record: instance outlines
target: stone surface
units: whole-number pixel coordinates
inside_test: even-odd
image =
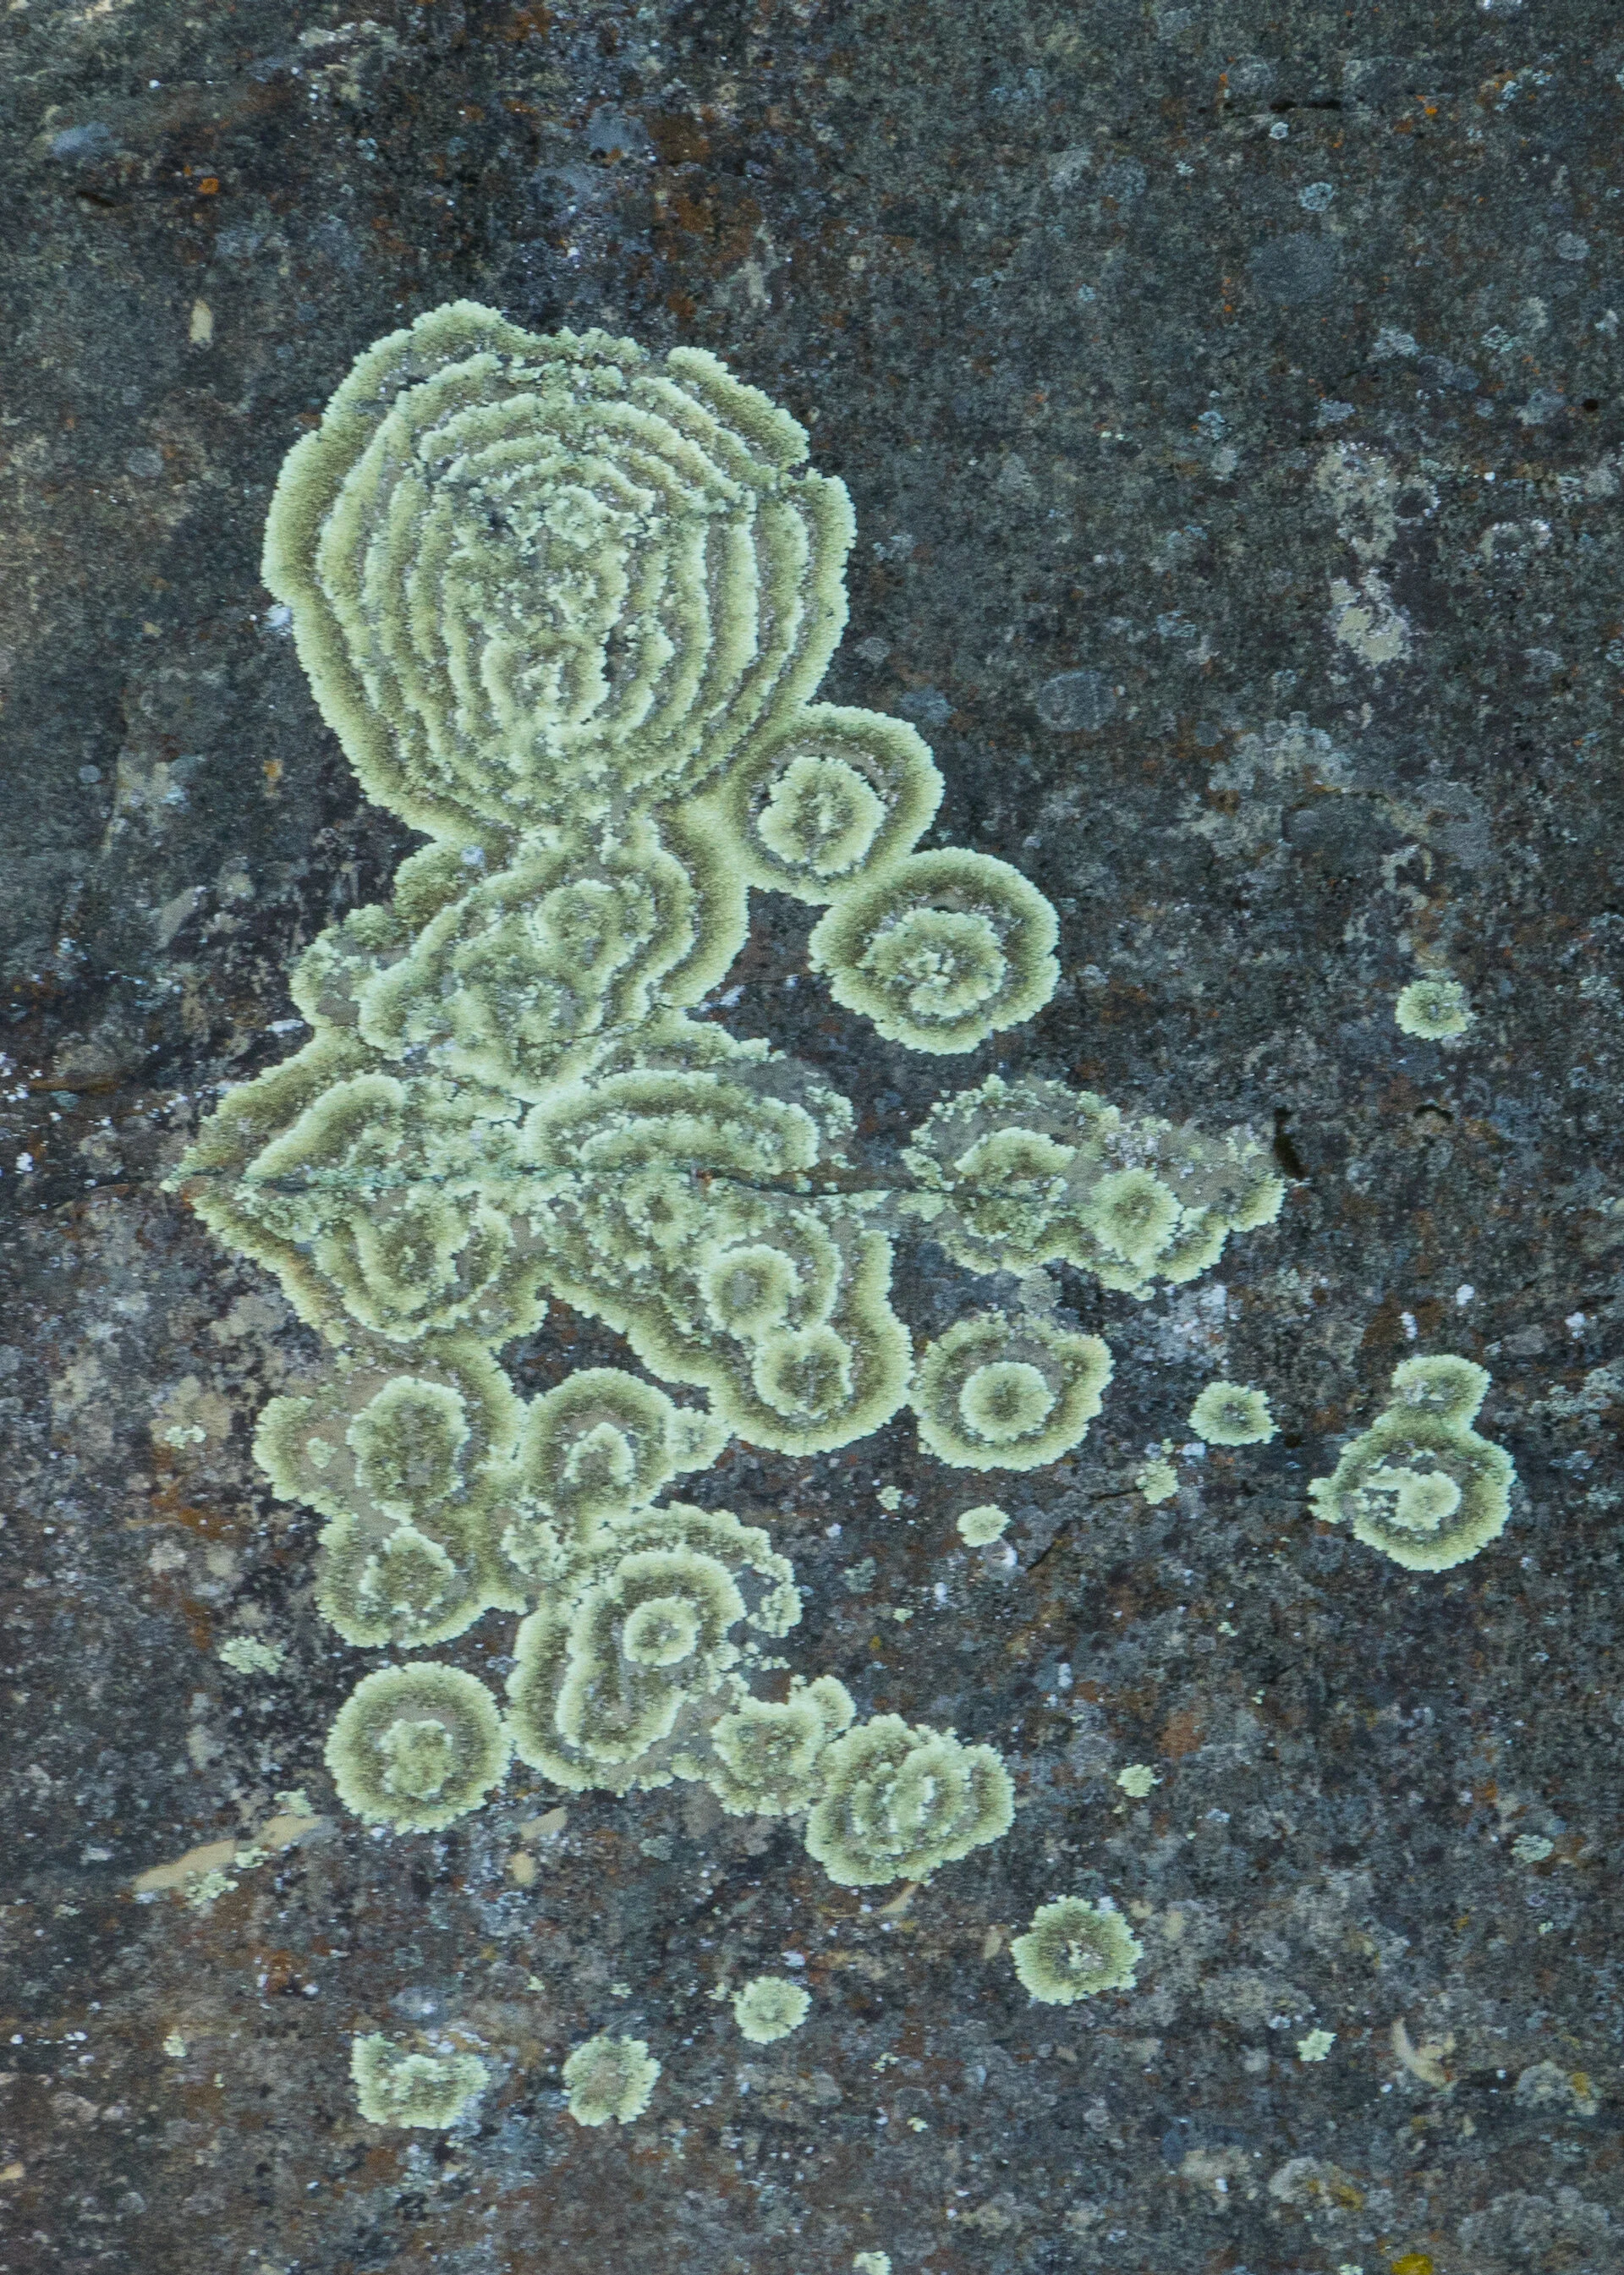
[[[1619,2264],[1617,1614],[1619,871],[1621,31],[1598,4],[1326,6],[657,4],[185,8],[158,0],[17,0],[0,22],[8,359],[4,428],[4,1113],[8,1959],[0,2175],[15,2270],[631,2270],[820,2275],[883,2249],[897,2272],[1598,2275]],[[999,1485],[1007,1541],[967,1553],[953,1519],[984,1488],[919,1456],[906,1421],[822,1462],[728,1456],[728,1498],[795,1558],[808,1599],[799,1644],[872,1711],[950,1720],[1010,1760],[1022,1804],[1008,1840],[893,1901],[832,1887],[788,1835],[676,1794],[560,1798],[525,1776],[444,1835],[375,1840],[336,1808],[320,1749],[366,1657],[337,1644],[310,1600],[313,1522],[272,1502],[247,1451],[253,1416],[316,1354],[268,1280],[216,1250],[159,1182],[218,1086],[276,1061],[297,1035],[284,972],[298,945],[382,882],[412,839],[359,797],[256,574],[268,486],[358,350],[412,313],[467,293],[539,329],[590,323],[712,348],[801,417],[857,507],[850,625],[824,692],[914,719],[948,777],[940,835],[1016,860],[1061,907],[1065,980],[1047,1010],[966,1064],[1059,1076],[1152,1111],[1270,1130],[1294,1187],[1284,1216],[1191,1289],[1142,1307],[1069,1282],[1066,1301],[1118,1354],[1106,1411],[1075,1459]],[[1303,1499],[1415,1349],[1478,1357],[1495,1378],[1483,1423],[1520,1473],[1508,1531],[1455,1572],[1411,1576],[1313,1522]],[[830,1068],[881,1144],[918,1118],[940,1074],[880,1047],[804,973],[805,911],[759,900],[732,1021]],[[348,2077],[351,2037],[428,2021],[464,2035],[494,2073],[475,2119],[450,2137],[365,2123]],[[1056,2009],[1027,2002],[1007,1943],[1054,1894],[1112,1895],[1146,1947],[1137,1989]],[[1148,1508],[1132,1479],[1215,1374],[1267,1387],[1280,1436],[1181,1461],[1178,1498]],[[586,2132],[563,2114],[563,2060],[601,2029],[646,2038],[665,2066],[646,2118]],[[814,1993],[808,2023],[773,2048],[746,2047],[714,1988],[789,1968]],[[1422,969],[1463,981],[1477,1024],[1450,1048],[1401,1034],[1393,1000]],[[557,1315],[525,1357],[526,1389],[619,1353],[611,1335]],[[939,1331],[966,1299],[946,1265],[907,1289],[910,1316]],[[277,1671],[222,1662],[233,1635],[283,1649]],[[496,1627],[466,1639],[465,1663],[500,1674]]]

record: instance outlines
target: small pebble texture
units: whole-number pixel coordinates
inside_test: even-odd
[[[844,2275],[862,2250],[924,2275],[1605,2275],[1621,2266],[1620,2044],[1620,1047],[1624,19],[1600,0],[443,0],[11,2],[0,17],[0,175],[6,344],[1,587],[4,1315],[4,1879],[0,2184],[10,2274]],[[809,910],[760,895],[729,1021],[827,1069],[883,1150],[948,1087],[997,1069],[1062,1078],[1139,1110],[1261,1130],[1293,1183],[1284,1212],[1196,1283],[1140,1305],[1065,1274],[1061,1314],[1116,1352],[1104,1412],[1075,1456],[1017,1478],[969,1478],[921,1455],[908,1418],[820,1461],[729,1451],[716,1491],[794,1559],[807,1597],[793,1663],[837,1673],[857,1701],[1000,1747],[1020,1797],[1011,1833],[917,1890],[835,1887],[782,1825],[723,1817],[702,1790],[563,1797],[526,1771],[443,1834],[374,1837],[336,1803],[321,1748],[366,1657],[341,1644],[313,1606],[313,1516],[273,1500],[248,1452],[254,1415],[319,1359],[268,1276],[218,1250],[161,1182],[215,1094],[296,1047],[288,964],[321,927],[383,891],[412,835],[364,800],[317,712],[257,565],[270,485],[360,348],[457,295],[540,330],[591,325],[713,350],[798,416],[857,507],[850,625],[822,693],[917,722],[948,784],[935,835],[1016,862],[1060,909],[1063,981],[1041,1015],[955,1063],[884,1047],[805,970]],[[1518,1468],[1507,1532],[1457,1570],[1412,1575],[1313,1519],[1304,1499],[1414,1352],[1459,1351],[1493,1374],[1481,1425]],[[1028,2002],[1008,1945],[1055,1896],[1111,1897],[1145,1949],[1136,1987],[1058,2008]],[[477,2052],[491,2083],[451,2133],[367,2124],[349,2082],[351,2039],[374,2030]],[[663,2067],[645,2116],[587,2130],[565,2113],[562,2064],[599,2031],[646,2040]],[[624,1354],[608,1332],[561,1309],[511,1362],[525,1394]],[[1183,1420],[1214,1377],[1266,1388],[1280,1435],[1203,1451]],[[811,2014],[779,2045],[742,2041],[726,1994],[762,1972],[805,1983]],[[1475,1021],[1451,1044],[1399,1031],[1399,989],[1434,972],[1462,983]],[[939,1334],[973,1284],[926,1248],[900,1306]],[[1001,1542],[968,1551],[954,1521],[992,1487],[1012,1520]],[[510,1621],[490,1619],[454,1655],[499,1686]],[[1180,1491],[1150,1508],[1133,1479],[1167,1440]]]

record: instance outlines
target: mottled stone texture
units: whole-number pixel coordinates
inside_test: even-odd
[[[1620,170],[1624,27],[1603,0],[1279,0],[510,5],[510,0],[373,0],[364,20],[293,0],[14,0],[0,19],[0,207],[6,217],[4,908],[12,979],[0,1190],[14,1219],[4,1335],[9,1950],[0,2164],[10,2269],[824,2275],[883,2249],[898,2274],[1507,2275],[1619,2267],[1618,1839],[1619,1168]],[[988,1488],[920,1456],[906,1422],[821,1462],[728,1456],[716,1492],[795,1557],[809,1594],[797,1663],[838,1671],[863,1709],[947,1721],[1008,1754],[1022,1802],[1009,1838],[894,1903],[833,1888],[785,1832],[673,1795],[567,1803],[526,1777],[444,1836],[374,1840],[336,1808],[320,1747],[366,1656],[338,1645],[311,1606],[313,1520],[272,1503],[247,1452],[253,1415],[317,1357],[267,1280],[216,1251],[158,1181],[216,1091],[290,1048],[287,963],[323,923],[377,890],[411,839],[358,797],[256,578],[268,485],[359,348],[416,311],[466,293],[537,329],[589,322],[713,348],[802,417],[858,510],[850,627],[825,691],[919,722],[948,777],[940,835],[1017,861],[1061,907],[1065,982],[1041,1017],[963,1063],[1061,1076],[1151,1111],[1263,1126],[1295,1182],[1284,1215],[1196,1287],[1140,1307],[1072,1281],[1066,1305],[1118,1353],[1106,1411],[1076,1458],[999,1485],[1013,1550],[964,1551],[953,1518]],[[1520,1470],[1507,1533],[1458,1571],[1411,1576],[1313,1522],[1303,1499],[1411,1349],[1462,1351],[1494,1374],[1483,1425]],[[804,971],[805,911],[762,899],[731,1017],[831,1069],[881,1155],[935,1094],[943,1069],[883,1048]],[[494,2070],[476,2125],[449,2137],[364,2123],[347,2077],[351,2034],[433,2022]],[[1041,1900],[1112,1894],[1146,1946],[1137,1988],[1061,2009],[1029,2005],[1006,1950]],[[1215,1373],[1268,1388],[1274,1441],[1182,1460],[1179,1498],[1148,1509],[1131,1480]],[[646,2038],[665,2067],[646,2118],[586,2132],[563,2114],[560,2065],[601,2029]],[[245,1840],[302,1788],[321,1823],[199,1905],[133,1880],[197,1847]],[[802,1954],[814,2010],[792,2039],[749,2048],[713,1989],[788,1967]],[[1393,999],[1423,970],[1462,980],[1477,1023],[1453,1048],[1401,1035]],[[530,1390],[618,1347],[557,1313],[517,1369]],[[939,1329],[969,1284],[929,1260],[903,1298]],[[245,1634],[286,1649],[280,1674],[238,1672],[219,1647]],[[506,1624],[487,1621],[452,1654],[497,1675]],[[1137,1761],[1161,1780],[1137,1801],[1113,1781]]]

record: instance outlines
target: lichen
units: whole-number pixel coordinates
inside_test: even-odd
[[[1099,1337],[1066,1333],[1035,1317],[1011,1318],[996,1311],[960,1319],[925,1350],[910,1393],[922,1444],[940,1460],[963,1468],[1025,1470],[1046,1464],[1078,1444],[1098,1412],[1113,1369],[1110,1351]]]
[[[230,1636],[219,1648],[218,1655],[222,1661],[239,1673],[273,1674],[281,1669],[286,1659],[285,1647],[242,1634]]]
[[[569,2114],[580,2125],[597,2128],[612,2120],[628,2125],[646,2110],[661,2068],[643,2040],[601,2033],[574,2050],[563,2065],[562,2077],[567,2092]]]
[[[1331,1476],[1311,1483],[1309,1495],[1316,1514],[1327,1523],[1348,1523],[1356,1537],[1410,1570],[1443,1571],[1471,1558],[1501,1532],[1507,1519],[1514,1467],[1504,1450],[1480,1436],[1472,1425],[1491,1379],[1485,1370],[1456,1356],[1439,1356],[1403,1361],[1391,1378],[1394,1398],[1371,1425],[1348,1446]]]
[[[1052,906],[1017,871],[993,857],[955,850],[901,858],[842,894],[813,929],[809,949],[813,968],[828,974],[835,1001],[868,1017],[883,1038],[924,1052],[947,1054],[968,1051],[993,1031],[1029,1020],[1051,996],[1060,974],[1053,952],[1058,927]]]
[[[623,1792],[704,1773],[697,1750],[705,1724],[738,1688],[728,1681],[745,1648],[735,1630],[749,1628],[776,1637],[799,1620],[800,1604],[789,1563],[772,1551],[767,1534],[725,1512],[706,1512],[677,1505],[606,1525],[601,1541],[575,1561],[570,1586],[520,1624],[509,1683],[512,1741],[520,1758],[568,1788]]]
[[[1148,1459],[1136,1474],[1134,1481],[1136,1488],[1149,1506],[1157,1507],[1175,1497],[1179,1489],[1177,1471],[1171,1462],[1163,1455],[1156,1455]]]
[[[848,1731],[829,1746],[824,1757],[821,1796],[811,1812],[806,1831],[806,1848],[837,1884],[851,1886],[879,1885],[901,1878],[919,1879],[1003,1833],[1013,1821],[1014,1796],[1010,1777],[997,1752],[986,1745],[964,1746],[952,1732],[910,1726],[897,1715],[883,1715]]]
[[[1403,1033],[1422,1039],[1447,1042],[1459,1039],[1475,1022],[1463,986],[1454,980],[1439,978],[1425,978],[1411,982],[1401,989],[1394,1003],[1394,1020]]]
[[[361,2116],[371,2123],[391,2126],[444,2128],[455,2124],[488,2082],[487,2066],[474,2056],[458,2053],[432,2055],[407,2049],[380,2032],[356,2037],[351,2051],[351,2071]]]
[[[946,1057],[1036,1014],[1057,983],[1055,911],[1008,863],[960,848],[917,850],[942,793],[926,744],[903,721],[813,699],[842,630],[852,512],[842,484],[810,470],[797,423],[698,349],[656,358],[602,331],[533,337],[487,308],[457,301],[369,348],[282,468],[263,561],[320,707],[367,794],[427,839],[397,869],[388,897],[351,911],[303,950],[291,984],[312,1036],[289,1060],[226,1094],[178,1172],[178,1186],[225,1245],[264,1266],[331,1349],[323,1374],[266,1407],[255,1449],[277,1495],[321,1515],[315,1600],[349,1644],[405,1652],[448,1642],[491,1610],[520,1615],[506,1724],[472,1676],[422,1661],[368,1674],[338,1715],[326,1756],[343,1802],[371,1823],[432,1832],[479,1804],[510,1751],[568,1789],[705,1780],[729,1812],[806,1818],[808,1847],[854,1886],[933,1870],[1008,1825],[1008,1780],[993,1751],[886,1716],[863,1725],[835,1679],[797,1680],[776,1704],[753,1695],[762,1649],[799,1615],[792,1570],[760,1530],[662,1498],[735,1436],[788,1455],[831,1451],[880,1427],[910,1399],[927,1447],[962,1467],[1029,1470],[1077,1445],[1111,1373],[1107,1346],[1031,1313],[963,1319],[918,1358],[890,1296],[895,1243],[925,1235],[978,1273],[1074,1266],[1136,1296],[1192,1278],[1281,1204],[1269,1154],[1242,1130],[1209,1138],[1050,1083],[986,1082],[933,1107],[894,1172],[865,1168],[852,1105],[822,1077],[696,1014],[745,941],[751,889],[782,891],[821,908],[810,953],[836,1002],[909,1047]],[[526,1402],[498,1357],[557,1301],[619,1333],[641,1369],[587,1368]]]
[[[1267,1442],[1278,1434],[1265,1392],[1220,1379],[1207,1384],[1198,1395],[1188,1418],[1190,1430],[1205,1442],[1222,1447],[1235,1447]]]
[[[1131,1798],[1144,1799],[1160,1780],[1152,1767],[1144,1764],[1131,1764],[1125,1766],[1116,1773],[1115,1784]]]
[[[1129,1116],[1096,1095],[1033,1079],[1012,1085],[996,1076],[935,1106],[903,1156],[920,1189],[909,1206],[956,1260],[972,1269],[1026,1271],[1060,1261],[1092,1274],[1107,1287],[1144,1299],[1159,1281],[1182,1284],[1216,1263],[1231,1232],[1254,1229],[1277,1217],[1286,1190],[1266,1148],[1241,1130],[1213,1138],[1150,1116]]]
[[[1336,2033],[1317,2027],[1297,2041],[1297,2049],[1300,2059],[1306,2063],[1317,2063],[1326,2060],[1335,2042]]]
[[[956,1521],[956,1531],[967,1545],[975,1547],[986,1546],[1000,1538],[1009,1523],[1008,1514],[995,1504],[979,1504],[961,1513]]]
[[[706,1781],[729,1815],[784,1816],[806,1809],[816,1795],[823,1750],[855,1719],[855,1705],[842,1684],[826,1675],[807,1685],[794,1678],[789,1699],[778,1704],[748,1697],[711,1725]]]
[[[364,1678],[340,1710],[326,1745],[326,1761],[341,1801],[363,1820],[406,1831],[436,1831],[480,1805],[507,1768],[510,1743],[494,1698],[475,1676],[436,1662],[415,1662],[402,1667],[384,1667]]]
[[[1107,1990],[1132,1988],[1143,1948],[1119,1914],[1107,1904],[1091,1905],[1078,1898],[1062,1898],[1039,1908],[1027,1931],[1011,1942],[1010,1950],[1017,1976],[1035,2002],[1065,2005]]]
[[[733,2012],[741,2035],[752,2044],[768,2044],[785,2037],[800,2027],[811,2009],[811,1996],[804,1987],[783,1976],[760,1976],[744,1984],[732,1999]]]

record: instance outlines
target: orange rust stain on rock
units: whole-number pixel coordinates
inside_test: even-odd
[[[1170,1758],[1178,1759],[1194,1751],[1199,1744],[1205,1724],[1198,1708],[1182,1707],[1174,1711],[1166,1722],[1158,1740],[1159,1750]]]

